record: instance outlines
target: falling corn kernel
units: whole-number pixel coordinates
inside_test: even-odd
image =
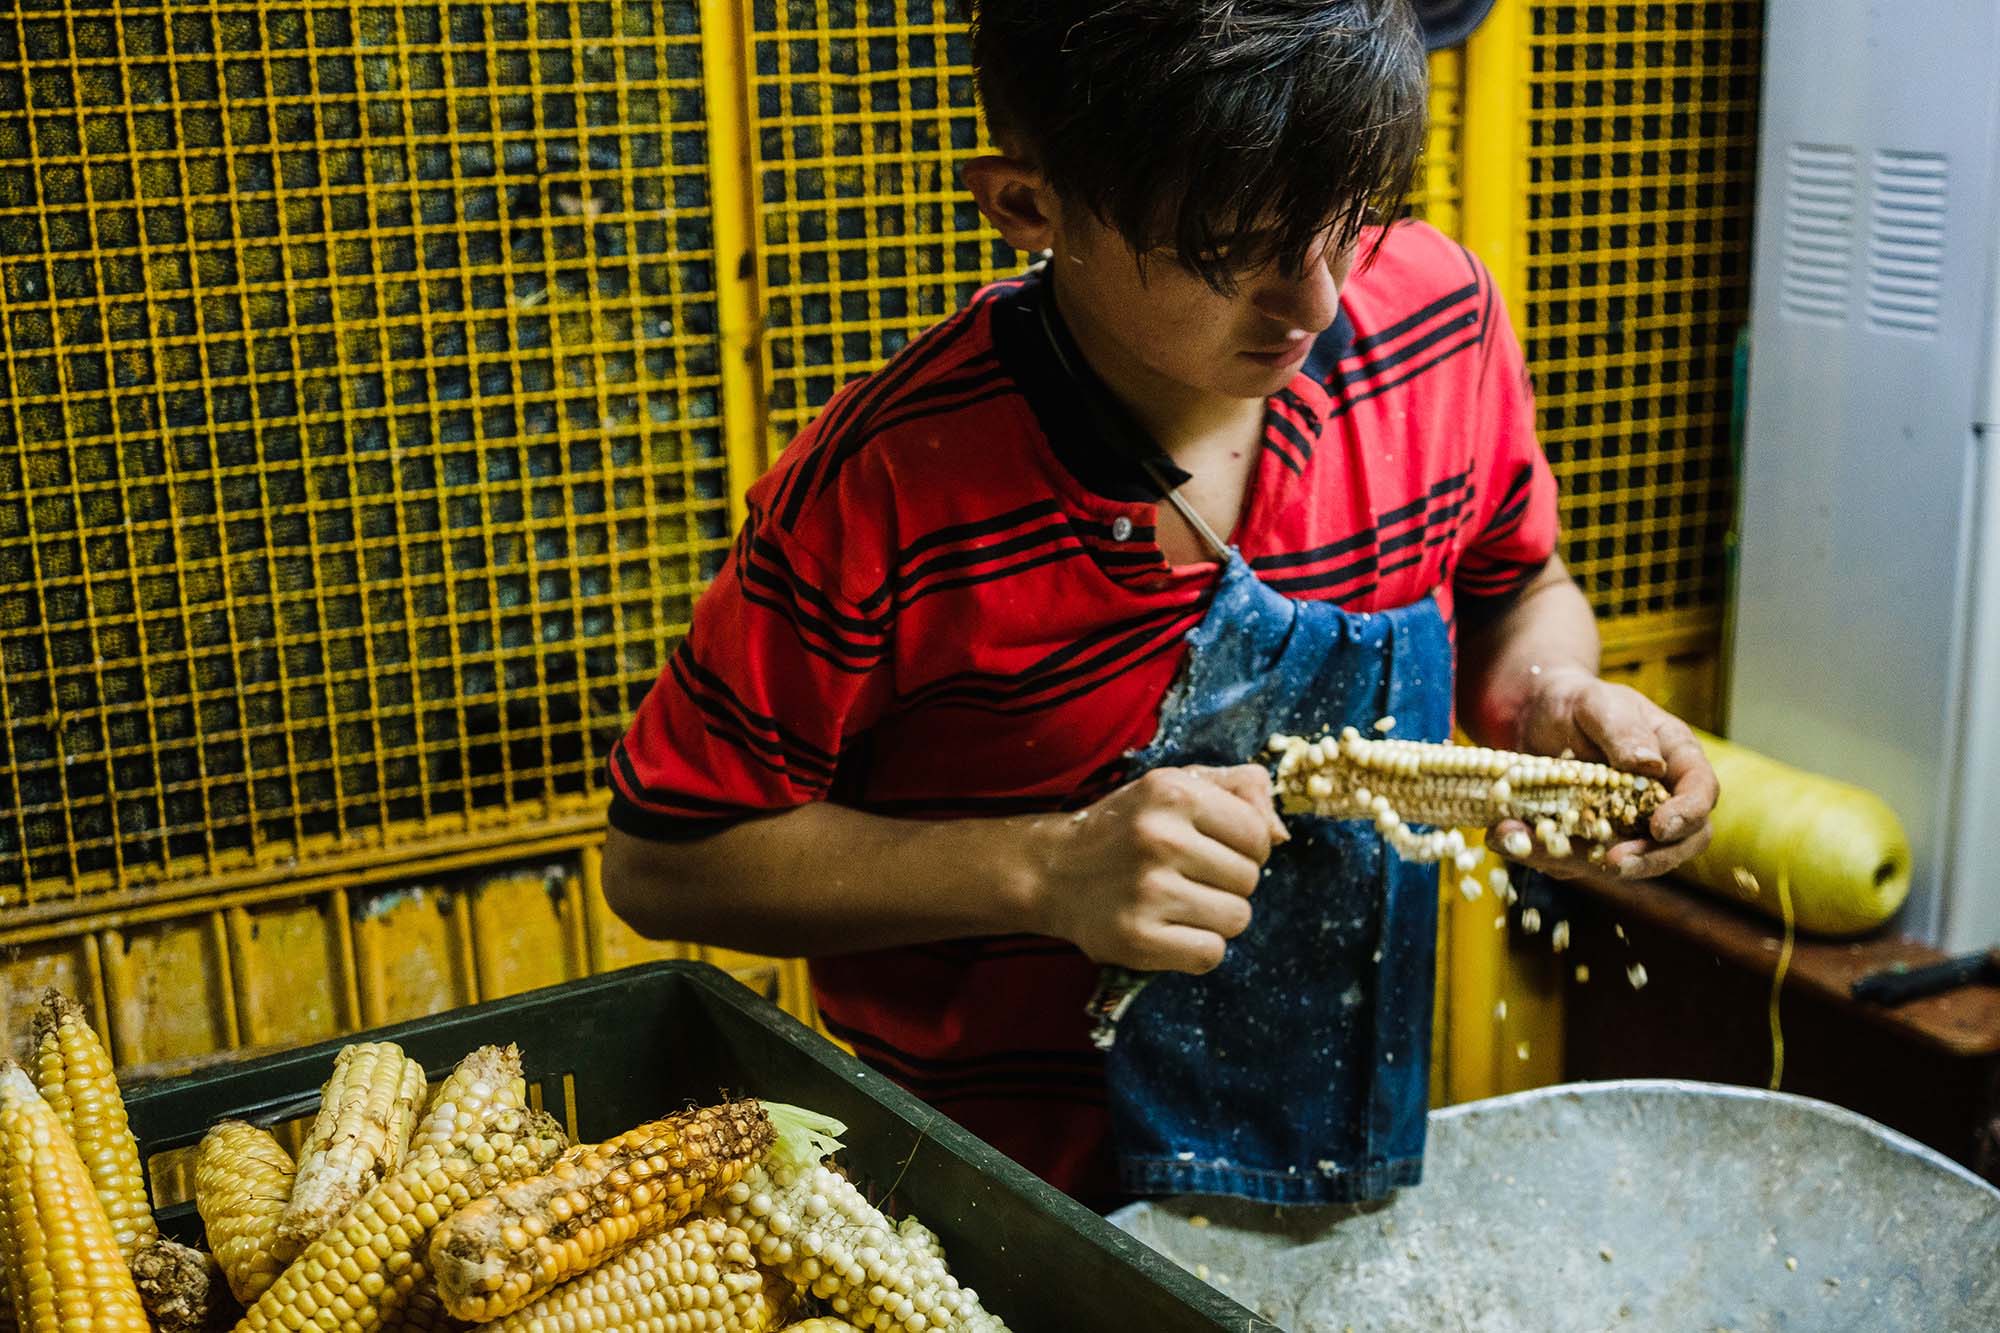
[[[1476,879],[1468,876],[1461,879],[1459,886],[1460,891],[1465,900],[1469,902],[1478,900],[1481,896],[1483,891],[1482,887]]]
[[[1504,1022],[1507,1016],[1508,1010],[1507,1000],[1501,999],[1496,1004],[1494,1010],[1494,1016],[1496,1020]]]
[[[1503,911],[1494,917],[1493,923],[1495,930],[1502,930],[1506,927],[1508,919],[1507,914]]]
[[[1760,885],[1755,875],[1746,867],[1739,865],[1732,870],[1732,879],[1737,889],[1745,898],[1754,899],[1760,895]]]
[[[1587,965],[1579,964],[1574,968],[1574,977],[1577,984],[1588,984],[1590,977],[1590,970]]]
[[[1373,725],[1374,730],[1385,735],[1395,728],[1395,719],[1393,715],[1385,715],[1377,720]]]
[[[1609,1246],[1605,1246],[1600,1248],[1599,1254],[1602,1261],[1606,1263],[1612,1262],[1614,1258],[1613,1250]]]
[[[1541,925],[1541,914],[1538,908],[1529,907],[1522,910],[1521,915],[1521,925],[1524,932],[1532,935],[1539,932]]]
[[[1526,858],[1532,851],[1532,842],[1529,834],[1524,830],[1517,829],[1511,831],[1503,838],[1502,847],[1505,854],[1516,859]]]
[[[1528,1060],[1530,1056],[1530,1045],[1528,1041],[1523,1041],[1517,1044],[1516,1051],[1517,1060],[1524,1062]]]
[[[1644,989],[1648,981],[1648,976],[1643,963],[1632,963],[1627,970],[1628,981],[1634,990]]]
[[[1496,896],[1504,898],[1511,887],[1511,879],[1505,867],[1495,866],[1488,874],[1487,880],[1488,886],[1492,889]]]
[[[1613,926],[1617,937],[1621,940],[1626,940],[1627,936],[1622,924]]]
[[[1551,932],[1551,946],[1554,953],[1561,953],[1566,950],[1570,942],[1570,925],[1567,919],[1556,923]]]
[[[1785,1265],[1789,1271],[1796,1271],[1798,1267],[1798,1260],[1793,1256],[1786,1256]]]

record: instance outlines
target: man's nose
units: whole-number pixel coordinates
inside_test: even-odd
[[[1298,271],[1288,274],[1275,270],[1261,276],[1252,298],[1257,309],[1275,322],[1316,334],[1331,325],[1338,314],[1340,290],[1347,268],[1332,240],[1328,238],[1320,243]]]

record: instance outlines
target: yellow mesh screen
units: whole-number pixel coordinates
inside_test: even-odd
[[[949,0],[755,0],[753,7],[753,110],[766,318],[766,379],[771,447],[775,453],[844,383],[877,367],[918,333],[958,307],[979,284],[1020,267],[1015,255],[986,225],[960,186],[957,167],[982,146],[966,30]]]
[[[223,868],[546,808],[594,788],[604,740],[653,676],[726,542],[728,479],[714,425],[716,362],[699,35],[691,6],[635,4],[45,3],[0,20],[0,696],[0,900]]]
[[[1719,607],[1722,597],[1722,543],[1734,491],[1728,437],[1734,340],[1747,314],[1761,7],[1755,0],[1532,0],[1531,15],[1530,187],[1527,233],[1525,341],[1540,393],[1542,439],[1562,485],[1567,560],[1603,614],[1612,617]]]
[[[916,336],[961,305],[980,284],[1019,270],[1024,262],[986,225],[960,184],[958,167],[987,146],[977,110],[969,42],[952,0],[756,0],[753,9],[753,113],[765,307],[765,372],[770,450],[775,454],[844,383],[874,370]],[[1455,230],[1457,194],[1458,56],[1450,51],[1434,58],[1430,157],[1412,205],[1419,215],[1435,203],[1440,224]]]
[[[276,864],[334,847],[406,848],[473,822],[527,822],[597,791],[599,757],[659,668],[726,547],[732,478],[723,457],[711,190],[754,190],[765,314],[769,436],[781,443],[845,380],[872,369],[988,279],[1018,266],[960,195],[956,167],[980,142],[964,32],[947,0],[756,0],[751,13],[753,179],[711,173],[703,91],[737,55],[732,34],[702,34],[696,5],[632,0],[521,4],[38,1],[0,17],[0,871],[0,903]],[[1440,57],[1431,163],[1416,205],[1455,228],[1456,58]]]

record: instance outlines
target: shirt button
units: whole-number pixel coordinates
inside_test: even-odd
[[[1133,529],[1133,525],[1129,517],[1118,516],[1111,525],[1112,538],[1116,541],[1123,542],[1130,539]]]

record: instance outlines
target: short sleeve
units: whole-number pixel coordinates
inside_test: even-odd
[[[820,562],[776,524],[752,516],[721,570],[696,604],[689,633],[671,657],[608,759],[612,825],[631,835],[670,842],[703,836],[745,818],[774,813],[828,798],[844,749],[879,717],[887,683],[888,623],[886,609],[874,613],[850,601]]]
[[[1461,615],[1474,619],[1498,609],[1515,596],[1545,566],[1555,550],[1558,528],[1556,481],[1536,436],[1533,396],[1523,354],[1502,301],[1482,267],[1481,282],[1492,295],[1481,354],[1483,361],[1472,420],[1477,424],[1473,465],[1476,479],[1477,513],[1453,577],[1455,600]]]

